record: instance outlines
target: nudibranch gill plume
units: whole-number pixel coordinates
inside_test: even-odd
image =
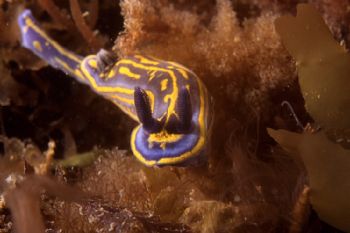
[[[189,69],[175,62],[165,61],[142,55],[134,55],[117,60],[114,54],[102,49],[95,55],[91,55],[84,57],[78,55],[62,47],[45,33],[32,15],[31,10],[25,10],[17,17],[22,37],[22,45],[30,50],[55,68],[61,70],[78,81],[90,86],[95,92],[116,104],[119,108],[140,124],[132,131],[131,142],[131,149],[136,158],[147,166],[177,165],[181,166],[198,165],[206,161],[212,121],[212,100],[206,88],[199,78]]]

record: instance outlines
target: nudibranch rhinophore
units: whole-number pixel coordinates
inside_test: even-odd
[[[45,33],[32,15],[31,10],[25,10],[17,17],[22,37],[22,45],[30,50],[55,68],[61,70],[78,81],[90,86],[97,94],[101,95],[115,104],[139,124],[132,132],[131,141],[131,149],[136,158],[144,164],[150,166],[178,165],[182,166],[203,164],[206,160],[206,154],[208,148],[212,118],[212,105],[211,98],[206,88],[198,77],[189,69],[175,62],[158,60],[152,57],[140,55],[129,56],[119,60],[115,58],[114,54],[102,49],[95,55],[91,55],[84,57],[78,55],[62,47]]]

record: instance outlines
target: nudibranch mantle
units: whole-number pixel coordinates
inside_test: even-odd
[[[178,63],[156,59],[152,57],[140,55],[129,56],[116,61],[105,50],[101,50],[98,54],[82,57],[62,47],[45,33],[32,15],[31,10],[25,10],[17,17],[22,37],[22,45],[30,50],[55,68],[61,70],[78,81],[90,86],[95,92],[116,104],[121,110],[140,124],[132,131],[131,142],[131,149],[136,158],[148,166],[180,165],[181,166],[202,164],[206,159],[205,153],[208,149],[212,119],[212,100],[206,88],[201,81],[192,71]]]

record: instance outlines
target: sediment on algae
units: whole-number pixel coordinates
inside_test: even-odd
[[[0,208],[0,229],[7,233],[22,224],[36,221],[38,226],[54,231],[73,232],[111,231],[136,232],[288,232],[292,219],[292,210],[300,189],[300,180],[303,175],[302,170],[287,153],[275,145],[265,131],[266,127],[283,128],[295,131],[299,130],[288,110],[280,105],[285,99],[290,102],[301,121],[305,123],[312,120],[304,107],[304,100],[298,84],[295,62],[284,47],[274,27],[274,20],[282,14],[294,13],[298,2],[209,0],[205,1],[124,0],[119,3],[115,1],[56,1],[50,0],[0,1],[0,88],[1,158],[0,165],[1,191],[5,198],[5,205]],[[215,100],[215,119],[208,166],[199,168],[145,168],[132,157],[129,146],[130,133],[135,124],[113,105],[58,71],[51,68],[20,46],[16,18],[19,11],[25,7],[32,9],[46,31],[62,45],[82,55],[94,53],[99,46],[109,48],[121,57],[132,53],[142,53],[166,60],[173,60],[193,70],[205,84]],[[349,40],[349,19],[345,1],[316,1],[310,1],[320,11],[335,38],[347,45]],[[73,168],[65,163],[64,167],[55,167],[45,170],[45,155],[50,154],[50,140],[55,143],[53,160],[60,160],[87,153],[93,153],[96,159],[91,163],[83,163]],[[89,199],[76,195],[59,195],[61,190],[47,190],[58,180],[62,186],[69,184],[89,195]],[[36,214],[14,216],[18,207],[15,203],[36,207]],[[302,227],[312,232],[319,232],[314,228],[325,229],[321,221],[310,219]],[[28,175],[39,172],[50,177],[44,182]],[[25,196],[19,187],[27,187],[28,181],[33,192]],[[18,193],[18,199],[6,200],[6,193]],[[29,226],[28,233],[41,230]]]

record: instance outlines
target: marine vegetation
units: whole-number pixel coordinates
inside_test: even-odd
[[[347,178],[349,174],[348,135],[348,48],[350,40],[350,11],[346,0],[279,1],[215,0],[188,1],[178,0],[122,0],[118,1],[84,0],[0,0],[0,232],[202,232],[206,233],[299,232],[348,232],[349,205],[346,198],[350,192]]]
[[[288,50],[296,61],[300,85],[305,101],[305,106],[317,124],[323,128],[318,132],[311,132],[306,128],[302,134],[283,131],[270,131],[271,135],[283,146],[292,151],[297,160],[301,159],[307,171],[310,201],[320,218],[346,232],[350,232],[350,224],[348,220],[350,213],[350,203],[348,199],[350,192],[350,180],[346,179],[350,176],[350,151],[337,144],[343,141],[348,142],[346,131],[349,127],[350,120],[348,111],[350,106],[349,96],[350,56],[344,47],[334,40],[331,33],[316,9],[309,5],[298,5],[297,17],[284,16],[276,20],[276,28]]]

